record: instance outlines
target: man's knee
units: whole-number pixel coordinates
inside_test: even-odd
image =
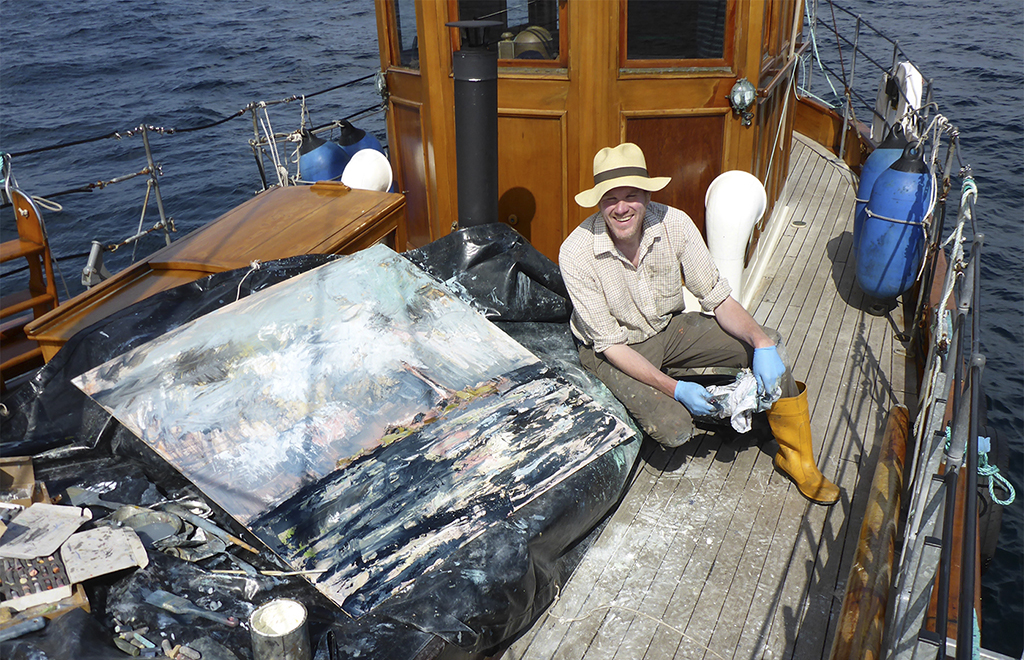
[[[645,406],[631,408],[626,405],[644,431],[660,444],[669,448],[678,447],[693,437],[695,430],[691,416],[684,406],[673,399],[658,393],[655,400],[648,399]]]
[[[582,347],[579,352],[582,365],[596,375],[616,398],[621,402],[643,431],[664,446],[671,448],[680,446],[694,435],[694,428],[692,418],[686,408],[672,398],[665,395],[654,388],[633,379],[599,356],[590,347]]]

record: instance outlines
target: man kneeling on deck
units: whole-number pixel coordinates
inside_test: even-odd
[[[700,384],[681,379],[688,369],[714,366],[751,367],[762,397],[781,386],[782,395],[767,415],[779,448],[773,464],[793,481],[804,496],[817,503],[831,505],[839,499],[839,489],[819,472],[813,456],[805,385],[796,382],[777,351],[778,332],[763,329],[732,296],[728,281],[721,277],[696,227],[685,212],[651,201],[651,193],[667,186],[670,177],[649,177],[643,152],[635,144],[625,143],[613,148],[602,148],[594,158],[594,187],[574,197],[583,208],[598,207],[599,211],[585,220],[562,244],[559,257],[562,275],[574,306],[570,328],[580,344],[579,353],[582,365],[600,378],[650,436],[667,447],[677,447],[694,435],[693,417],[712,414],[712,395]],[[715,314],[713,319],[696,312],[684,312],[683,285],[696,296],[705,312]]]

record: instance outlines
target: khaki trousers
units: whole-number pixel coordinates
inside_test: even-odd
[[[657,335],[630,346],[670,377],[680,380],[694,375],[693,369],[707,367],[750,367],[753,356],[753,348],[726,333],[714,319],[698,313],[681,313],[674,316],[667,327]],[[596,375],[626,408],[644,431],[661,444],[670,447],[679,446],[694,435],[694,424],[690,412],[673,398],[652,387],[634,379],[618,369],[590,347],[580,346],[579,355],[582,366]],[[788,369],[782,383],[783,396],[792,396],[797,387]],[[786,360],[778,332],[771,329],[764,330],[780,349],[781,359]]]

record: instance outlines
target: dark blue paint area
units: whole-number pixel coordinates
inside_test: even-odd
[[[458,396],[442,402],[439,418],[392,442],[378,447],[298,493],[250,525],[256,534],[296,569],[328,568],[327,572],[311,578],[324,593],[340,600],[348,613],[361,616],[482,532],[503,520],[571,474],[629,438],[621,422],[593,404],[592,400],[542,365],[530,365],[491,382],[492,387],[473,388],[482,395],[460,401]]]

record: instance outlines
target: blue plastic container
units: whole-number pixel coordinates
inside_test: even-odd
[[[903,125],[897,122],[887,133],[885,138],[870,155],[862,167],[856,198],[853,234],[853,255],[856,260],[863,223],[866,216],[865,209],[878,176],[899,159],[908,143]]]
[[[914,142],[905,147],[902,156],[876,178],[867,206],[856,255],[856,276],[858,284],[865,293],[878,299],[891,299],[907,291],[913,284],[921,265],[925,251],[925,234],[923,224],[930,209],[932,190],[932,176],[922,157],[920,142]]]
[[[299,173],[301,180],[311,182],[334,180],[340,180],[346,166],[350,160],[350,156],[344,149],[334,142],[324,140],[307,131],[302,136],[299,151]]]
[[[378,151],[384,155],[383,148],[379,141],[371,134],[348,123],[349,122],[341,121],[341,134],[338,140],[338,143],[350,157],[360,150],[368,148]]]

